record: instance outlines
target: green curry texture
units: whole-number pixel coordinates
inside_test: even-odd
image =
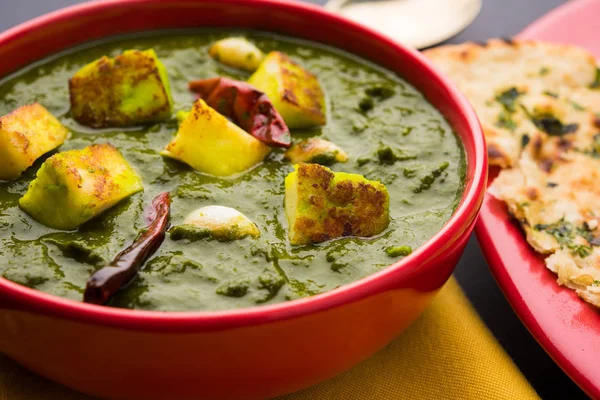
[[[17,180],[0,181],[0,277],[59,296],[81,301],[86,281],[93,272],[108,263],[145,228],[144,210],[157,193],[168,190],[172,195],[171,223],[178,226],[192,210],[208,205],[233,206],[257,224],[262,236],[227,242],[206,239],[194,241],[166,239],[155,255],[143,266],[138,276],[111,301],[111,306],[162,311],[231,309],[285,301],[328,291],[381,270],[424,243],[450,218],[462,194],[465,166],[464,154],[459,140],[441,114],[411,86],[393,74],[355,57],[328,47],[258,32],[203,31],[175,32],[109,41],[66,53],[28,67],[0,81],[0,116],[20,106],[37,101],[49,109],[71,132],[71,136],[58,150],[79,149],[94,143],[111,142],[143,177],[144,190],[73,231],[56,231],[36,222],[18,208],[18,202],[46,156],[39,160]],[[185,165],[158,155],[178,129],[174,113],[169,121],[136,128],[95,130],[81,126],[70,117],[68,79],[85,64],[104,55],[114,56],[127,49],[154,49],[166,67],[172,87],[175,111],[189,110],[195,97],[187,90],[187,81],[222,75],[245,81],[249,74],[223,66],[208,56],[208,46],[215,40],[237,34],[246,36],[265,52],[280,49],[317,76],[327,96],[328,123],[323,128],[291,131],[294,141],[316,135],[336,143],[350,155],[348,163],[331,165],[332,170],[358,173],[384,183],[389,190],[391,225],[375,238],[345,238],[308,246],[290,246],[284,212],[284,178],[294,167],[283,160],[283,151],[276,148],[260,166],[234,179],[216,178],[196,172]]]

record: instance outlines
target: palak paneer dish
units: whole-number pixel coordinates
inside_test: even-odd
[[[381,270],[406,256],[434,235],[452,215],[462,195],[465,175],[465,158],[461,143],[443,116],[418,91],[395,74],[352,55],[323,45],[260,32],[213,30],[151,34],[96,43],[43,60],[0,80],[0,277],[56,296],[113,307],[165,311],[233,309],[286,301],[326,292]]]

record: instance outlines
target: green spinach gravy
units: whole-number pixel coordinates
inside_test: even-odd
[[[262,236],[226,242],[205,239],[197,242],[173,241],[167,237],[158,251],[141,269],[138,276],[112,299],[109,306],[163,311],[231,309],[280,302],[325,292],[375,273],[401,258],[405,251],[385,251],[391,247],[417,248],[438,231],[451,216],[463,192],[465,158],[461,143],[441,114],[410,85],[392,73],[342,51],[320,45],[265,33],[204,30],[155,34],[140,37],[115,39],[72,51],[38,62],[0,81],[0,115],[5,115],[17,107],[37,101],[50,110],[71,132],[71,136],[57,151],[82,148],[95,143],[111,142],[143,177],[145,189],[73,231],[55,231],[34,221],[18,207],[18,201],[47,155],[41,158],[18,179],[0,182],[0,275],[8,280],[62,297],[80,300],[87,280],[94,271],[107,264],[145,228],[144,210],[158,192],[169,191],[172,197],[171,224],[181,224],[187,214],[200,207],[210,205],[230,206],[247,215],[259,228]],[[327,125],[317,129],[291,131],[294,141],[316,135],[336,143],[350,155],[350,161],[330,167],[335,171],[353,172],[383,182],[390,191],[390,227],[375,238],[344,238],[315,245],[295,246],[289,245],[284,208],[284,177],[294,169],[276,148],[261,165],[234,179],[222,179],[196,172],[183,164],[158,155],[177,131],[176,110],[189,110],[195,98],[187,89],[187,81],[223,75],[244,81],[250,75],[227,67],[208,57],[208,47],[216,40],[233,35],[245,35],[266,53],[275,49],[286,53],[318,77],[327,97]],[[136,128],[95,130],[81,126],[69,116],[68,80],[79,68],[103,55],[113,56],[130,49],[154,49],[167,68],[174,98],[174,114],[170,121]]]

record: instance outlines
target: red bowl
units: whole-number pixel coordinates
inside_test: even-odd
[[[0,34],[0,77],[34,61],[90,40],[140,31],[192,27],[234,27],[270,31],[320,42],[349,51],[394,71],[414,85],[444,114],[463,141],[467,160],[467,174],[464,195],[454,215],[434,237],[408,257],[388,268],[354,283],[324,294],[292,302],[224,312],[192,312],[170,313],[136,311],[90,305],[64,299],[33,290],[0,278],[0,350],[32,371],[82,392],[100,397],[154,399],[197,398],[217,399],[270,397],[302,389],[340,373],[368,357],[387,344],[418,317],[451,274],[465,247],[483,199],[487,174],[487,162],[484,138],[474,111],[456,88],[416,51],[402,46],[375,32],[313,6],[278,0],[129,0],[110,0],[83,4],[46,15]]]

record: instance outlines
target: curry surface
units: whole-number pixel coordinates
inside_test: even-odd
[[[111,40],[44,60],[0,81],[0,116],[18,107],[36,101],[42,103],[70,129],[71,137],[58,150],[81,148],[94,143],[111,142],[143,176],[145,190],[126,200],[74,231],[57,231],[37,223],[19,209],[18,202],[46,156],[39,160],[19,179],[0,183],[0,275],[15,282],[55,295],[80,300],[88,277],[131,243],[145,226],[144,210],[154,196],[161,191],[170,191],[173,199],[171,218],[172,225],[180,224],[189,212],[206,205],[222,205],[236,208],[256,223],[262,233],[260,237],[227,242],[204,240],[193,242],[165,240],[158,252],[145,264],[136,278],[111,301],[111,306],[156,310],[222,310],[284,301],[323,292],[357,280],[382,269],[399,259],[386,254],[385,249],[394,246],[410,246],[414,250],[435,234],[450,217],[462,195],[465,165],[464,155],[460,142],[443,117],[411,86],[393,74],[343,52],[311,43],[256,32],[196,31]],[[207,51],[211,42],[224,37],[244,34],[264,51],[279,50],[288,54],[319,78],[327,97],[328,125],[314,130],[292,131],[294,140],[317,135],[341,146],[350,156],[349,163],[332,165],[332,170],[358,173],[383,182],[389,190],[391,223],[388,229],[374,239],[345,238],[316,245],[293,247],[287,240],[287,226],[284,213],[284,177],[294,168],[283,160],[282,150],[274,150],[264,163],[235,179],[219,179],[196,172],[183,164],[163,158],[158,154],[176,133],[175,111],[189,109],[195,97],[187,89],[187,81],[221,75],[244,80],[250,75],[223,66],[209,57]],[[77,124],[69,115],[68,79],[82,66],[104,55],[114,56],[131,48],[154,48],[168,70],[175,104],[172,120],[148,126],[126,129],[93,130]]]

